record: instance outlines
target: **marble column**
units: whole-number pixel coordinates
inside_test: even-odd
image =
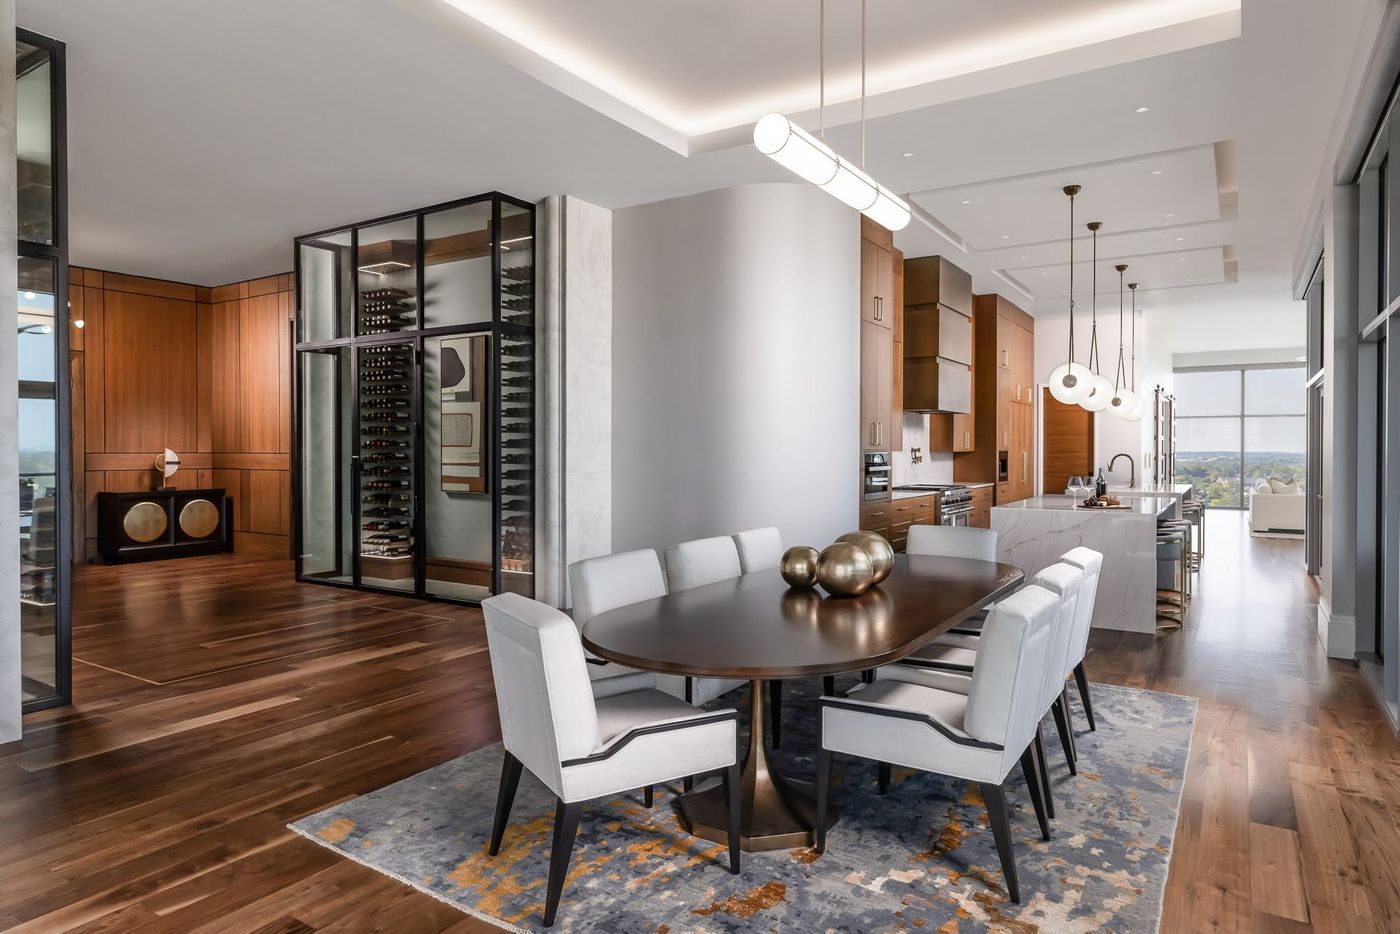
[[[539,420],[541,426],[536,591],[538,599],[560,607],[570,606],[566,567],[579,559],[612,552],[612,212],[571,196],[550,196],[540,206],[544,264],[541,288],[543,318],[540,331]]]

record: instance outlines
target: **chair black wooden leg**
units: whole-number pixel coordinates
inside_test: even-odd
[[[768,681],[769,693],[770,731],[773,749],[780,748],[781,738],[781,715],[783,682],[778,679],[772,679]]]
[[[689,792],[693,789],[694,781],[693,776],[686,776],[682,779],[683,791],[685,792]]]
[[[505,752],[502,771],[498,791],[498,799],[489,850],[489,855],[494,856],[498,854],[503,835],[516,792],[523,764],[509,752]]]
[[[737,762],[723,772],[722,785],[726,797],[728,809],[728,841],[730,870],[732,874],[739,874],[741,865],[741,800],[741,775],[740,766]]]
[[[581,803],[566,804],[561,798],[557,804],[543,925],[548,928],[553,925],[566,876],[582,807]]]
[[[835,696],[835,679],[834,675],[828,675],[823,677],[823,694],[826,696]]]
[[[862,683],[871,684],[875,682],[875,673],[874,669],[866,669],[861,672]]]
[[[644,789],[644,804],[646,808],[652,808],[654,804],[654,786],[648,784]]]
[[[1043,839],[1048,841],[1052,838],[1045,807],[1044,782],[1032,742],[1020,756],[1020,764],[1025,777]]]
[[[1077,775],[1077,766],[1075,750],[1073,744],[1072,726],[1069,722],[1063,694],[1056,699],[1051,708],[1056,727],[1071,775]]]
[[[818,752],[817,769],[816,792],[816,815],[815,822],[816,844],[815,848],[818,853],[824,852],[826,840],[827,817],[831,764],[831,754],[828,750],[822,749]]]
[[[981,783],[980,788],[987,809],[1009,896],[1013,903],[1020,903],[1019,890],[1009,821],[1002,786],[989,783]]]
[[[1090,731],[1096,731],[1096,727],[1088,685],[1087,677],[1082,659],[1074,668],[1074,675],[1081,701],[1083,706]]]
[[[1055,818],[1055,811],[1052,791],[1046,756],[1044,750],[1040,724],[1037,722],[1035,737],[1032,745],[1043,780],[1043,787],[1047,817],[1052,820]]]
[[[878,786],[878,793],[883,796],[887,791],[891,781],[892,770],[890,763],[880,762],[878,766],[877,782]]]

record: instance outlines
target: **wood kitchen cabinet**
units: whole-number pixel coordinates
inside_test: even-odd
[[[972,504],[972,509],[969,515],[969,526],[976,528],[991,529],[990,511],[994,503],[994,486],[987,486],[975,487],[969,490]]]
[[[894,347],[892,330],[864,320],[860,324],[860,400],[862,451],[890,450],[891,427],[894,381]]]
[[[861,217],[860,389],[861,443],[862,451],[891,451],[903,448],[903,390],[902,309],[904,282],[902,253],[893,248],[891,232]]]
[[[1034,437],[1034,319],[1000,295],[978,295],[974,297],[973,416],[964,416],[969,424],[972,442],[969,450],[954,449],[954,480],[967,483],[994,482],[982,496],[993,495],[996,503],[1008,503],[1033,495],[1035,462]]]
[[[967,413],[958,413],[942,417],[950,420],[951,450],[956,453],[970,452],[975,450],[975,421],[977,406],[975,389],[977,376],[977,369],[975,356],[976,338],[976,324],[974,319],[972,325],[972,336],[974,351],[974,358],[970,367],[974,389],[972,400],[971,411]]]

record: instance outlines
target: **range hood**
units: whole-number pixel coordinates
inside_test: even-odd
[[[905,280],[903,406],[904,411],[922,413],[970,413],[972,401],[972,305],[971,276],[942,257],[924,257],[905,260]]]

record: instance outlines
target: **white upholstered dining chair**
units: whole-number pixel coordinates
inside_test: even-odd
[[[1065,677],[1073,674],[1090,731],[1097,731],[1086,671],[1084,665],[1096,601],[1096,596],[1103,560],[1103,554],[1080,545],[1061,556],[1061,561],[1081,568],[1084,572],[1084,580],[1081,587],[1075,632],[1070,641],[1070,649],[1067,662],[1070,668]]]
[[[650,548],[581,560],[569,566],[568,572],[573,600],[573,620],[579,629],[593,617],[609,610],[666,595],[666,585],[657,553]],[[658,686],[656,675],[587,655],[589,680],[595,697]]]
[[[997,534],[994,530],[961,526],[915,525],[910,527],[906,548],[906,554],[951,557],[961,557],[993,562],[997,560]],[[960,623],[950,631],[954,634],[978,634],[990,606],[976,612],[968,619]]]
[[[1054,594],[1032,584],[997,603],[989,615],[966,694],[902,681],[882,680],[855,688],[847,698],[821,698],[821,739],[817,775],[817,851],[824,851],[832,753],[839,753],[978,782],[987,810],[1011,901],[1020,901],[1004,785],[1015,764],[1021,763],[1043,833],[1048,834],[1032,750],[1037,725],[1043,713],[1041,703],[1059,600]]]
[[[770,527],[742,531],[732,536],[739,556],[741,573],[746,574],[780,567],[783,551],[783,543],[778,529]]]
[[[498,854],[522,769],[526,768],[556,796],[555,824],[543,920],[546,927],[554,923],[583,803],[640,787],[706,773],[720,773],[729,808],[728,844],[730,872],[740,872],[739,778],[736,710],[702,711],[658,690],[646,689],[594,698],[578,630],[565,614],[544,604],[510,592],[489,598],[482,603],[505,754],[489,848],[491,857]]]

